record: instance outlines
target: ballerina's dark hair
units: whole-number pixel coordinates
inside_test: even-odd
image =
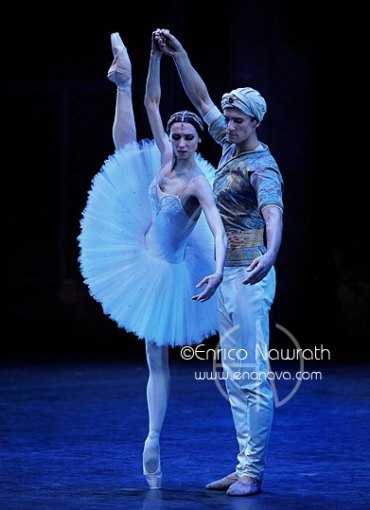
[[[202,121],[200,117],[194,113],[189,111],[182,111],[176,112],[172,114],[167,123],[166,130],[169,135],[171,126],[176,122],[183,122],[190,123],[195,128],[200,138],[204,132],[204,126]]]

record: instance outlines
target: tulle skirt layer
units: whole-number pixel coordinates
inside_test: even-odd
[[[198,343],[217,332],[216,294],[203,304],[190,299],[200,290],[194,287],[203,277],[214,272],[213,238],[202,214],[188,240],[183,261],[175,264],[151,255],[145,246],[145,236],[152,222],[152,206],[148,193],[149,186],[160,166],[160,154],[153,141],[145,140],[127,145],[110,156],[93,180],[81,221],[81,230],[78,240],[80,251],[79,260],[81,272],[92,296],[101,304],[104,312],[122,328],[137,335],[141,339],[161,345],[175,346]],[[213,176],[213,169],[210,164],[198,156],[198,164],[211,182]]]

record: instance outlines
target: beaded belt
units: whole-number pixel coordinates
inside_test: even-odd
[[[265,252],[267,250],[264,246],[264,229],[249,229],[251,230],[237,231],[227,231],[228,245],[225,261],[225,266],[233,266],[248,265],[258,256]]]
[[[232,250],[237,249],[244,248],[248,248],[260,246],[264,244],[263,237],[264,229],[248,229],[250,230],[238,231],[227,231],[228,244],[228,248]]]

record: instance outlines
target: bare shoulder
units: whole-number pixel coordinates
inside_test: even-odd
[[[197,169],[192,177],[189,182],[188,187],[189,194],[191,194],[197,197],[201,195],[208,194],[210,191],[212,194],[212,189],[210,184],[208,180],[205,176],[200,169]]]
[[[172,165],[172,160],[170,160],[168,161],[162,165],[158,172],[157,176],[160,181],[162,178],[166,178],[170,173]]]

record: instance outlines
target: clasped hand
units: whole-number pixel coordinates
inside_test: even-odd
[[[174,57],[175,53],[182,49],[180,42],[172,35],[168,29],[161,29],[157,28],[152,34],[153,40],[158,46],[159,50],[163,53],[170,57]]]

